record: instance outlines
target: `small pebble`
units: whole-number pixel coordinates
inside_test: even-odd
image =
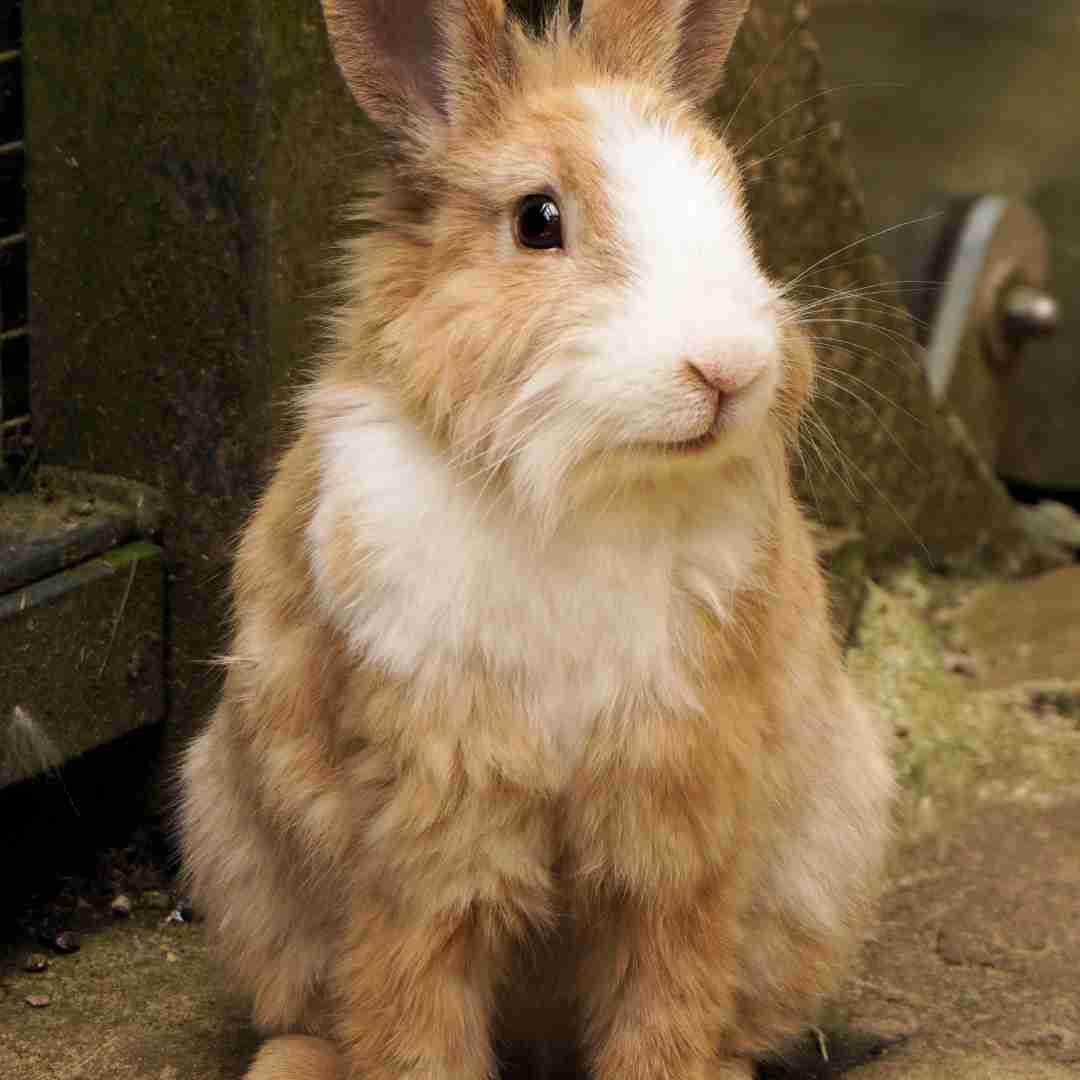
[[[51,1005],[51,998],[46,995],[30,995],[25,998],[26,1004],[33,1008],[43,1008]]]
[[[81,947],[81,941],[78,934],[67,930],[56,933],[52,939],[51,944],[54,950],[61,954],[70,954],[78,951]]]
[[[970,678],[978,678],[981,672],[978,662],[972,657],[966,654],[950,653],[945,656],[945,668],[951,673]]]
[[[24,960],[24,970],[31,973],[39,973],[47,970],[49,963],[48,959],[44,954],[38,953],[32,953]]]
[[[124,918],[130,916],[132,911],[132,904],[130,899],[125,895],[122,894],[115,897],[110,904],[110,910],[113,915],[119,918]]]

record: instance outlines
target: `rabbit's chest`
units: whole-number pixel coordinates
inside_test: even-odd
[[[660,560],[642,563],[611,552],[560,567],[524,565],[504,550],[466,553],[460,550],[440,560],[442,572],[420,574],[412,563],[389,573],[375,593],[378,598],[351,627],[353,635],[368,655],[403,678],[451,685],[461,670],[482,670],[512,691],[516,713],[542,739],[567,754],[576,754],[599,716],[630,695],[670,696],[678,680],[676,650],[682,606],[671,583],[670,568]]]
[[[466,672],[481,672],[511,690],[519,719],[546,741],[570,753],[580,749],[598,718],[628,701],[685,701],[683,650],[695,607],[710,606],[721,623],[730,598],[751,570],[755,554],[752,527],[722,506],[694,523],[610,518],[583,522],[550,541],[538,542],[535,531],[511,515],[478,513],[475,496],[467,497],[431,462],[399,447],[395,451],[397,482],[391,485],[364,465],[363,443],[342,439],[328,446],[323,490],[307,538],[315,583],[323,608],[344,633],[357,656],[406,681],[450,686]]]
[[[599,718],[642,701],[669,704],[691,700],[683,651],[694,620],[692,609],[702,602],[680,579],[670,556],[597,549],[557,566],[535,566],[505,550],[482,549],[474,535],[463,550],[452,545],[436,554],[436,544],[384,565],[377,584],[370,583],[363,600],[347,618],[346,629],[357,653],[408,682],[452,687],[467,672],[481,672],[505,690],[501,696],[515,725],[523,725],[568,765],[578,758]],[[723,575],[720,571],[704,574],[718,594],[723,592]]]

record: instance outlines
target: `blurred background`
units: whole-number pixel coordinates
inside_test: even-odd
[[[943,203],[989,194],[1026,202],[1040,218],[1050,238],[1049,274],[1060,303],[1060,332],[1027,347],[1022,368],[1009,383],[1011,429],[1005,434],[1000,470],[1023,495],[1050,488],[1077,505],[1080,492],[1080,308],[1074,300],[1080,288],[1080,9],[1073,0],[1037,0],[1021,5],[995,0],[816,0],[810,23],[822,47],[831,107],[846,125],[870,224],[877,232],[937,211]],[[876,241],[904,278],[919,279],[934,273],[933,243],[940,226],[937,220],[885,233]]]

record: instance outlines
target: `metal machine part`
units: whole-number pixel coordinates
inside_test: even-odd
[[[1050,267],[1050,238],[1040,218],[1024,203],[991,194],[961,203],[946,213],[927,277],[943,276],[942,284],[932,293],[927,310],[927,376],[934,401],[949,405],[960,418],[983,457],[1000,472],[1004,438],[1014,406],[1009,390],[1022,364],[1025,347],[1035,340],[1055,334],[1061,323],[1060,305],[1049,289]]]

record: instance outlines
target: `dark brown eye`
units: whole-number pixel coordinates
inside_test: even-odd
[[[537,250],[549,250],[563,247],[563,236],[561,214],[558,204],[552,197],[545,195],[530,195],[521,201],[516,211],[515,228],[516,239],[522,247]]]

